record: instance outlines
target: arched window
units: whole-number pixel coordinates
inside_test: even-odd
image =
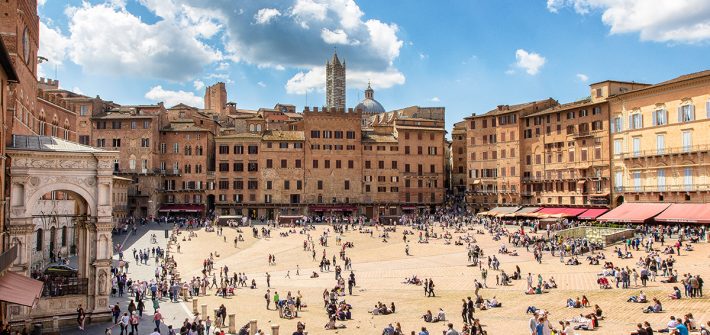
[[[257,124],[256,127],[256,131],[259,132],[260,132],[262,128],[260,124]]]
[[[42,230],[41,228],[36,231],[36,251],[42,251],[43,249],[43,228]]]
[[[249,130],[250,132],[254,132],[255,130],[255,126],[254,124],[250,124],[249,126]]]

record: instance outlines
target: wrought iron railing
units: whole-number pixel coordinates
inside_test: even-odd
[[[86,295],[88,292],[88,278],[64,277],[58,276],[51,279],[44,280],[44,285],[42,293],[42,297],[53,297],[69,295]]]
[[[15,245],[10,248],[1,254],[0,255],[0,272],[7,270],[12,264],[16,259],[18,254],[18,245]]]
[[[631,193],[654,192],[689,192],[706,191],[710,191],[710,184],[685,184],[677,185],[650,185],[628,186],[615,186],[614,189],[617,192]]]
[[[710,145],[692,145],[690,146],[686,146],[665,148],[661,148],[646,150],[641,150],[622,153],[614,154],[614,158],[628,159],[646,157],[667,155],[674,154],[684,154],[701,152],[710,151]]]

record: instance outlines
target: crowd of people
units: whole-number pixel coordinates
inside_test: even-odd
[[[585,238],[563,238],[556,231],[583,224],[577,221],[562,220],[556,223],[545,223],[530,219],[518,220],[470,215],[462,210],[443,208],[426,215],[402,215],[395,226],[384,226],[376,223],[368,225],[363,217],[305,217],[284,231],[276,222],[262,226],[251,225],[252,237],[258,239],[275,237],[284,238],[297,234],[303,237],[303,259],[312,261],[319,271],[301,273],[300,265],[285,271],[287,280],[297,276],[305,280],[327,276],[333,283],[323,290],[324,330],[346,329],[357,315],[349,298],[355,289],[360,289],[349,253],[356,249],[355,242],[347,240],[350,233],[365,234],[385,245],[399,235],[405,244],[404,255],[412,255],[408,242],[451,244],[461,247],[467,254],[468,266],[479,268],[480,280],[474,279],[470,294],[461,299],[461,327],[457,327],[442,308],[427,310],[421,317],[422,326],[415,330],[405,332],[399,322],[389,323],[382,331],[383,335],[428,335],[433,323],[439,323],[445,335],[462,335],[487,334],[486,327],[478,316],[485,317],[484,311],[503,307],[503,303],[488,289],[487,280],[490,271],[499,286],[514,285],[515,281],[526,282],[524,294],[543,294],[558,287],[554,277],[548,274],[533,272],[534,266],[524,272],[518,265],[501,264],[501,257],[515,257],[525,253],[539,263],[558,260],[563,264],[572,266],[586,264],[600,267],[597,282],[601,288],[637,290],[635,294],[621,297],[631,303],[637,303],[645,313],[665,312],[662,303],[666,299],[697,299],[703,296],[703,278],[697,273],[678,273],[677,258],[680,254],[692,252],[692,243],[704,241],[707,235],[704,227],[680,226],[637,226],[635,237],[627,239],[611,250]],[[231,270],[237,266],[221,261],[218,253],[206,251],[201,274],[181,279],[173,253],[201,234],[224,235],[223,227],[215,227],[216,220],[205,219],[175,220],[157,220],[162,224],[172,224],[170,243],[173,249],[157,246],[132,251],[136,265],[155,267],[154,278],[130,278],[127,262],[114,264],[111,281],[112,293],[119,297],[129,295],[132,299],[123,311],[120,303],[111,306],[115,333],[137,335],[137,326],[143,321],[146,305],[154,311],[155,332],[162,334],[218,334],[226,328],[227,312],[224,303],[219,307],[215,320],[199,314],[176,325],[167,326],[160,310],[160,303],[182,301],[206,295],[215,295],[227,298],[234,296],[237,289],[264,289],[265,309],[274,311],[279,318],[300,320],[303,312],[310,312],[300,291],[279,287],[282,295],[271,286],[271,275],[259,276]],[[584,293],[561,302],[565,307],[581,310],[577,317],[552,321],[548,311],[529,306],[529,333],[534,335],[561,334],[569,335],[581,330],[597,329],[605,318],[599,305],[591,303]],[[684,335],[689,331],[708,331],[689,313],[683,313],[683,318],[671,317],[671,322],[661,328]],[[373,316],[387,316],[391,321],[398,318],[396,302],[373,302],[367,310]],[[434,278],[413,273],[404,283],[422,286],[425,297],[436,297]],[[668,296],[647,297],[643,290],[650,283],[669,283],[675,286]],[[477,242],[477,235],[486,235],[500,244],[494,252],[486,252]],[[646,335],[654,331],[652,323],[641,321],[631,334]],[[269,267],[276,267],[278,254],[263,255]],[[238,231],[233,246],[244,240],[240,227],[228,227]],[[80,306],[77,310],[77,321],[82,328],[85,316]],[[298,321],[294,334],[305,334],[306,325]],[[331,254],[326,251],[333,240],[338,250]],[[315,223],[329,225],[322,229],[316,229]],[[629,259],[638,260],[634,265],[625,265]],[[127,231],[134,231],[134,223],[127,225]],[[240,335],[249,328],[238,327]],[[211,227],[203,232],[198,230],[204,227]]]

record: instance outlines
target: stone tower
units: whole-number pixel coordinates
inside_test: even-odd
[[[346,64],[338,59],[337,53],[334,53],[332,59],[326,63],[326,106],[331,108],[333,107],[344,110],[346,106],[346,101],[345,97],[346,89]]]
[[[215,84],[207,87],[206,87],[204,99],[204,109],[211,111],[212,113],[221,114],[225,113],[227,102],[227,94],[224,82],[219,82]]]

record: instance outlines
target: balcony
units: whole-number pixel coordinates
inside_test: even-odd
[[[593,132],[592,132],[588,130],[584,131],[575,131],[574,133],[570,134],[574,139],[579,139],[583,138],[590,137],[594,136]]]
[[[662,156],[669,155],[676,155],[706,152],[710,151],[710,145],[706,144],[704,145],[698,145],[677,147],[657,149],[647,150],[634,151],[626,153],[616,154],[614,156],[615,159],[630,159]]]
[[[88,278],[65,277],[55,276],[51,278],[44,279],[44,286],[42,292],[42,297],[53,297],[69,295],[86,295],[88,292]]]
[[[470,195],[496,195],[500,193],[503,193],[496,190],[472,190],[465,192]]]
[[[710,191],[710,184],[690,184],[686,185],[661,185],[663,186],[655,185],[629,186],[618,186],[614,187],[614,192],[627,193],[646,193],[683,192],[695,192]]]

